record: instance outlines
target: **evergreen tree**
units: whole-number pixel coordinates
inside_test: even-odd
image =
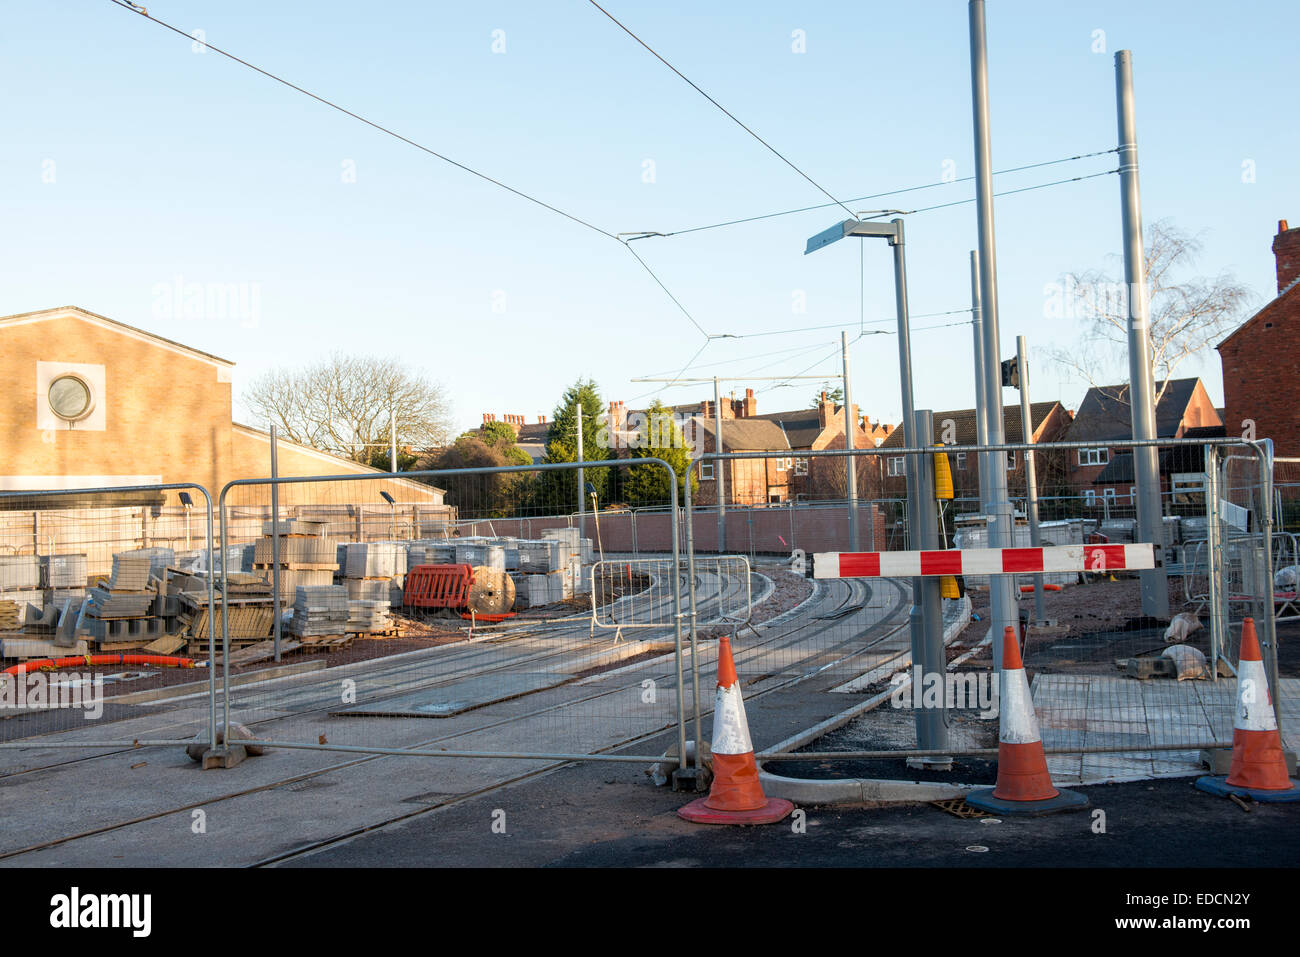
[[[699,484],[691,468],[690,450],[686,446],[683,433],[674,420],[672,412],[657,399],[646,412],[644,424],[639,423],[638,436],[632,441],[631,458],[657,458],[666,461],[677,475],[679,505],[684,501],[685,481],[689,478],[693,497]],[[626,468],[621,487],[621,500],[632,507],[667,505],[671,500],[670,478],[660,465],[633,465]]]
[[[548,432],[544,462],[550,464],[577,461],[577,432],[578,406],[582,408],[583,454],[587,462],[611,458],[611,449],[602,446],[602,416],[607,411],[594,381],[580,378],[564,392],[559,404],[555,407]],[[542,471],[539,477],[536,505],[546,511],[563,513],[577,510],[577,470]],[[595,487],[599,501],[604,502],[610,486],[610,468],[588,468],[584,479]]]

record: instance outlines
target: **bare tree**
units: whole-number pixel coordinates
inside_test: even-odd
[[[1254,296],[1228,272],[1209,278],[1192,275],[1179,282],[1177,277],[1193,268],[1202,247],[1200,241],[1164,219],[1147,227],[1145,277],[1149,310],[1153,376],[1160,384],[1155,400],[1158,404],[1181,362],[1215,344],[1238,320],[1241,312]],[[1100,387],[1116,375],[1126,381],[1129,319],[1129,291],[1124,282],[1099,270],[1065,275],[1063,284],[1052,287],[1059,309],[1053,310],[1050,298],[1048,312],[1080,321],[1081,340],[1067,349],[1051,349],[1048,354],[1055,364],[1081,376],[1091,387]],[[1127,405],[1127,389],[1118,400]]]
[[[424,449],[444,445],[451,432],[450,405],[442,386],[405,367],[398,359],[334,354],[326,360],[300,369],[278,369],[265,373],[250,385],[242,397],[246,406],[262,422],[275,425],[287,439],[362,462],[369,460],[369,448],[389,444],[390,417],[395,411],[399,444]]]

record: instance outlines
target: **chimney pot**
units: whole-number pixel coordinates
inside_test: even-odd
[[[1278,292],[1279,294],[1300,276],[1300,229],[1290,229],[1287,220],[1279,220],[1279,230],[1272,243],[1272,250],[1275,255]]]

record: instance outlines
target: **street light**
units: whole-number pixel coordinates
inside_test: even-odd
[[[388,491],[380,489],[380,496],[389,503],[391,512],[390,529],[390,537],[396,541],[395,521],[396,503],[394,497]]]
[[[190,513],[193,506],[193,500],[189,492],[182,490],[179,494],[179,499],[185,510],[186,524],[186,551],[190,550],[191,545]]]
[[[907,303],[903,219],[895,218],[887,223],[853,218],[841,222],[807,239],[805,256],[847,237],[885,238],[893,248],[904,445],[909,449],[933,443],[932,416],[927,412],[918,418],[914,406],[909,319]],[[942,608],[938,579],[917,577],[912,580],[912,610],[909,619],[913,660],[918,662],[925,674],[944,673]],[[912,549],[938,549],[939,543],[934,497],[933,469],[910,454],[905,459],[908,505],[908,540]],[[917,710],[916,721],[918,744],[924,750],[947,748],[947,735],[942,716]],[[923,758],[921,763],[950,768],[951,758]],[[856,531],[856,502],[851,499],[851,528]],[[922,479],[926,493],[922,502]]]
[[[887,239],[894,252],[895,290],[899,344],[900,384],[902,396],[904,446],[914,447],[914,406],[910,341],[910,327],[907,302],[903,219],[896,218],[886,223],[853,218],[845,220],[808,239],[805,251],[806,256],[848,236]],[[905,463],[909,517],[918,515],[916,476],[913,459],[909,456]],[[851,504],[851,529],[856,530],[856,502]],[[909,518],[909,540],[913,539],[913,522]]]

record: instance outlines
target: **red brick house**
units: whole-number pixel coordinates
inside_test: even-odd
[[[1242,435],[1254,424],[1254,438],[1272,438],[1277,456],[1300,456],[1300,327],[1300,227],[1290,229],[1283,219],[1271,246],[1276,258],[1277,296],[1218,345],[1225,389],[1225,425],[1229,435]]]
[[[1028,441],[1039,443],[1059,441],[1071,425],[1072,415],[1059,401],[1031,402],[1030,409],[1032,435]],[[978,436],[975,409],[939,411],[932,414],[936,439],[951,437],[955,445],[977,445]],[[979,499],[978,455],[971,453],[951,453],[949,459],[956,498]],[[907,493],[904,456],[887,456],[879,459],[877,467],[883,471],[883,481],[886,494],[891,497],[903,497]],[[1036,476],[1040,494],[1061,482],[1065,466],[1058,453],[1042,452],[1035,459]],[[1006,456],[1008,488],[1012,495],[1024,495],[1026,487],[1024,456],[1017,452],[1008,452]],[[1024,442],[1020,404],[1005,404],[1003,411],[1005,441],[1009,444]],[[880,445],[883,449],[904,447],[903,429],[897,429]]]
[[[1118,456],[1123,455],[1131,462],[1131,453],[1115,450],[1111,443],[1132,438],[1131,409],[1128,384],[1090,388],[1064,436],[1064,441],[1096,443],[1092,447],[1076,450],[1067,465],[1068,485],[1079,494],[1130,504],[1135,489],[1131,466],[1108,468]],[[1194,377],[1154,383],[1160,398],[1156,405],[1156,435],[1161,438],[1179,438],[1217,434],[1223,423],[1201,380]],[[1104,476],[1114,482],[1098,486],[1097,480]]]

